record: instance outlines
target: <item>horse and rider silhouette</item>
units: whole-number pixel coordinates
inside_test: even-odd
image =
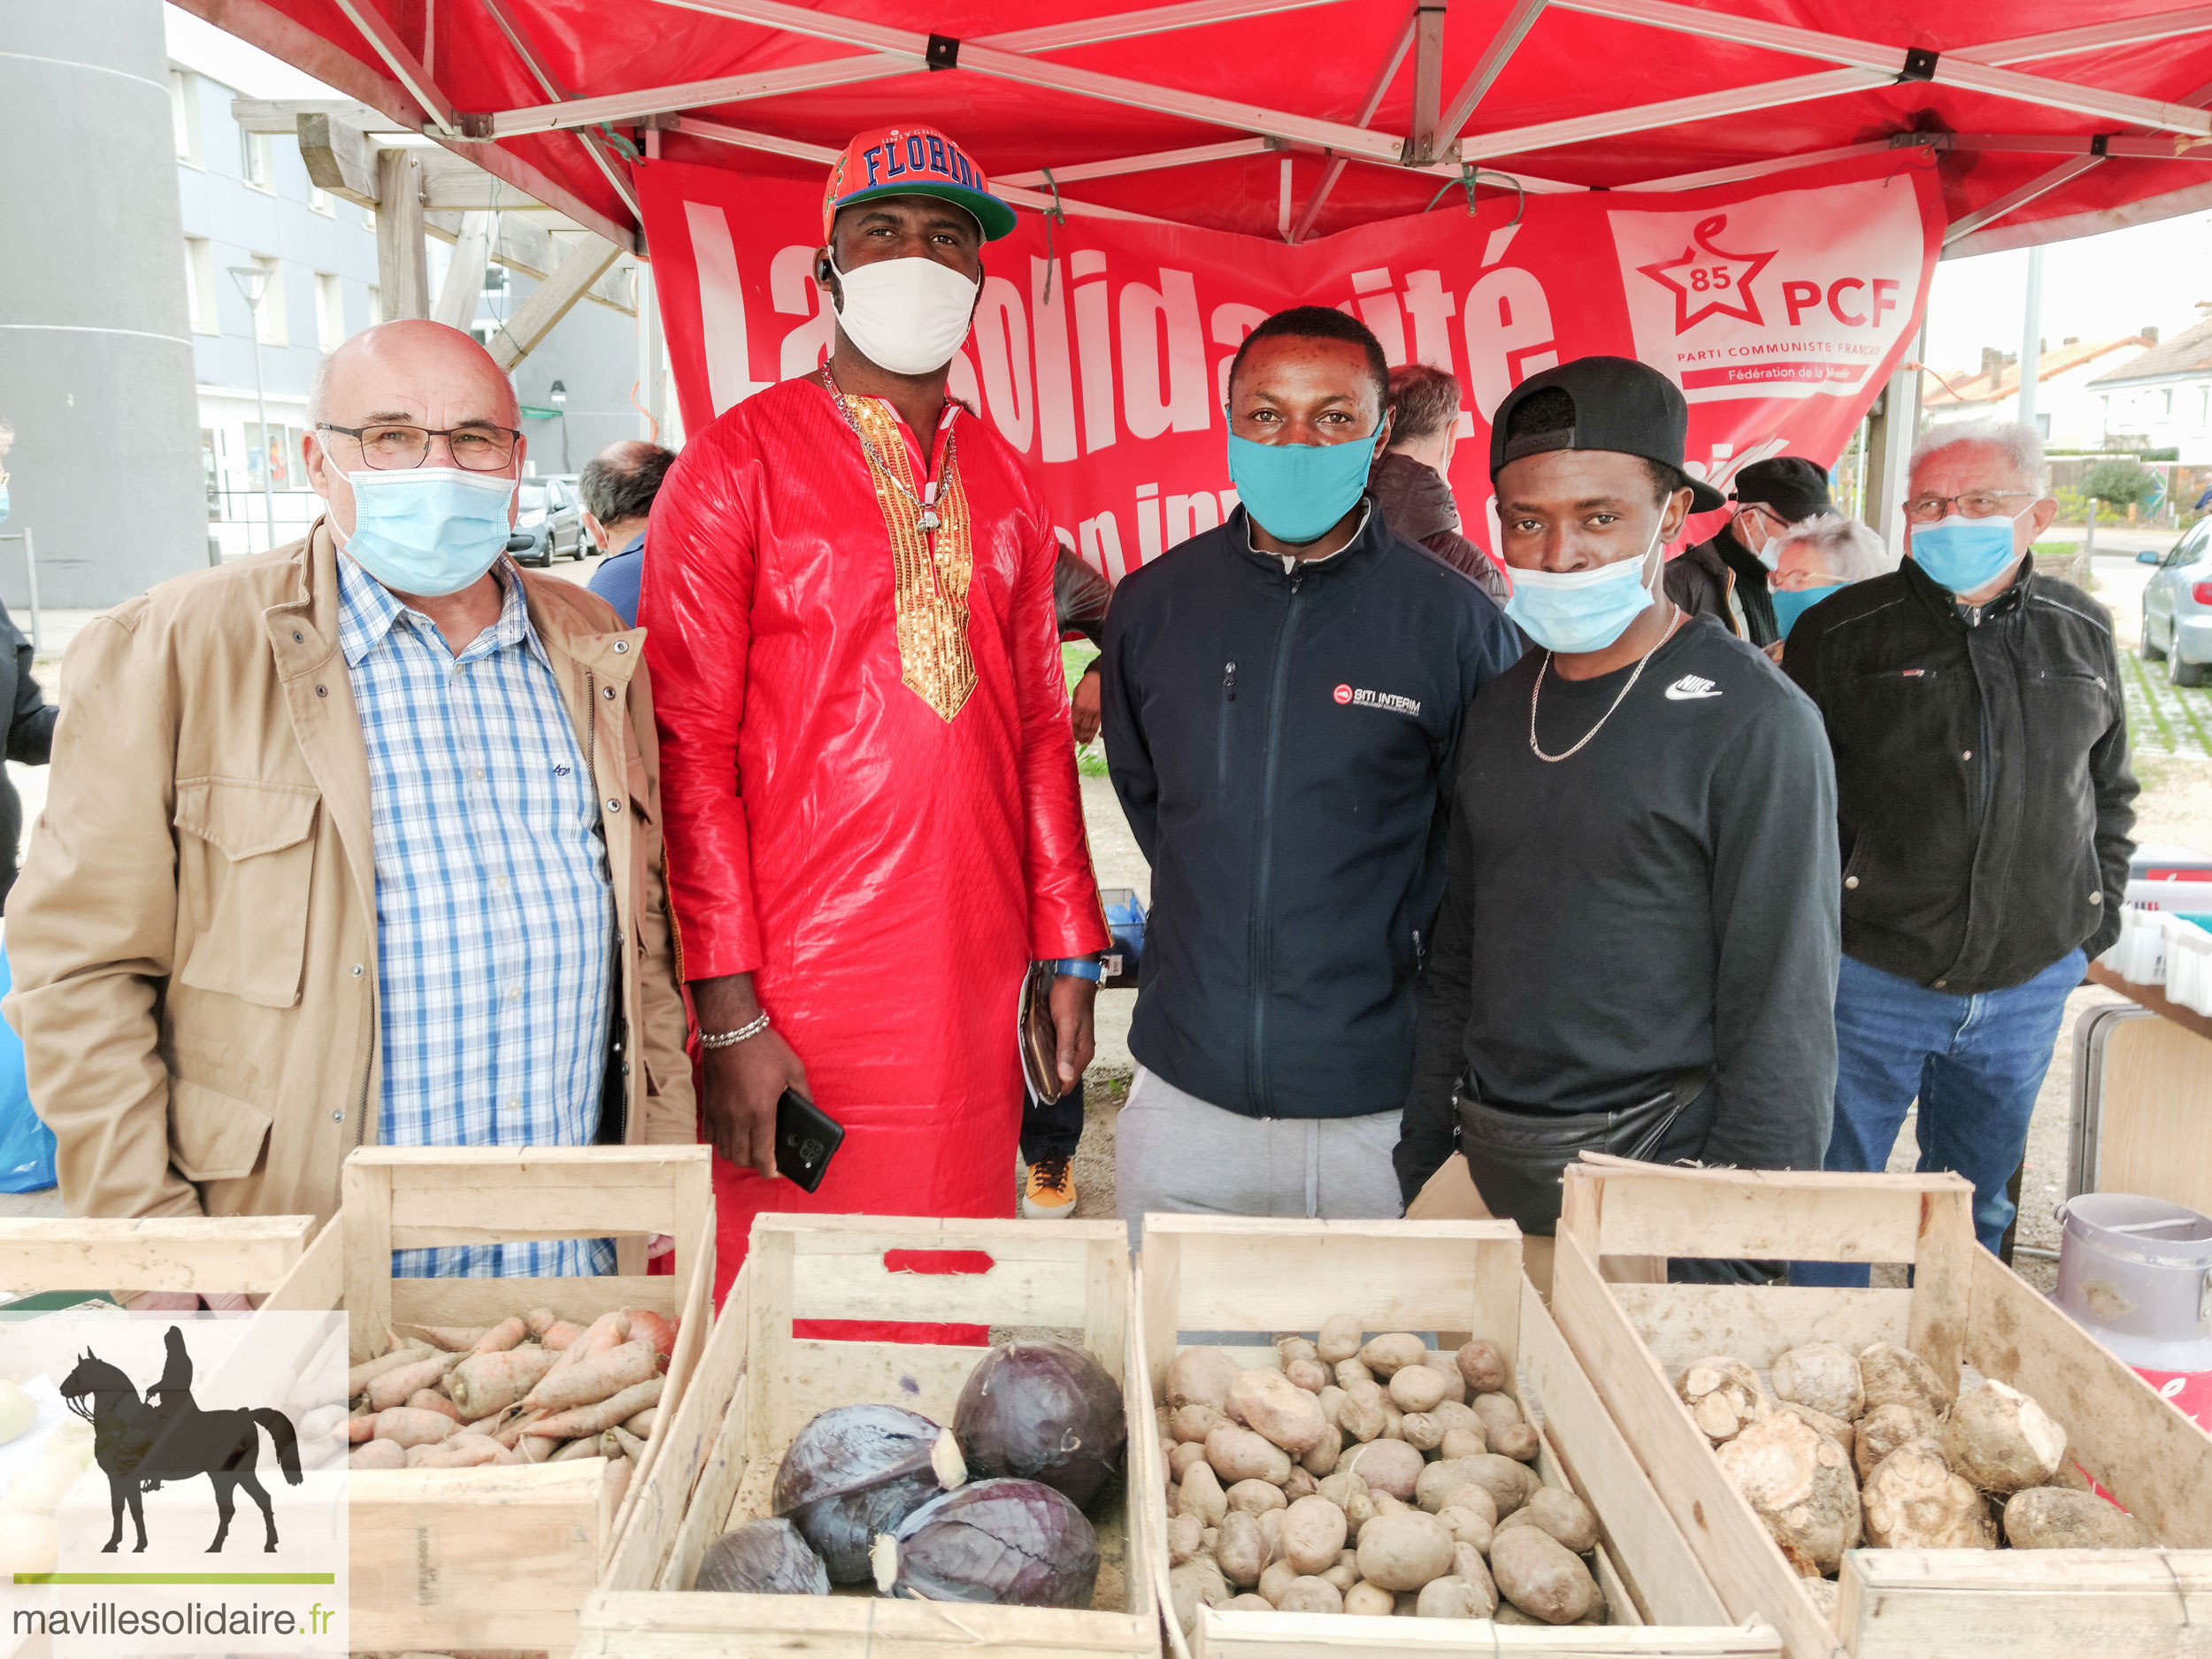
[[[144,1401],[121,1370],[98,1358],[88,1347],[59,1389],[69,1409],[94,1425],[96,1459],[108,1478],[114,1529],[102,1553],[114,1553],[121,1540],[126,1504],[136,1530],[135,1554],[148,1548],[140,1495],[168,1480],[185,1480],[204,1473],[212,1484],[221,1522],[207,1553],[220,1553],[233,1517],[234,1486],[242,1486],[264,1515],[268,1554],[278,1550],[278,1532],[269,1496],[256,1477],[259,1428],[269,1432],[287,1483],[296,1486],[303,1481],[296,1431],[285,1412],[269,1408],[208,1411],[199,1409],[189,1391],[194,1370],[180,1328],[173,1325],[165,1334],[166,1363]]]

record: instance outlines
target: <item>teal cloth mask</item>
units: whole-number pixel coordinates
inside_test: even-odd
[[[510,532],[509,511],[518,480],[502,475],[485,475],[455,468],[421,467],[403,470],[352,472],[346,475],[353,491],[355,527],[342,543],[344,551],[386,588],[404,595],[434,597],[459,592],[486,574],[504,549]]]
[[[1818,587],[1801,589],[1773,589],[1770,595],[1776,618],[1778,638],[1786,639],[1793,625],[1809,608],[1832,595],[1844,583],[1832,583]]]
[[[1914,560],[1931,580],[1955,595],[1971,592],[1997,579],[2015,559],[2013,528],[2019,515],[1976,518],[1955,513],[1932,525],[1915,525],[1910,531],[1909,551]]]
[[[1643,554],[1638,559],[1621,561],[1582,572],[1557,572],[1517,568],[1511,571],[1512,592],[1505,608],[1507,616],[1537,645],[1554,653],[1582,654],[1609,648],[1655,599],[1644,568],[1663,527],[1663,515]]]
[[[1263,444],[1230,433],[1226,441],[1229,472],[1240,500],[1253,518],[1271,534],[1293,546],[1312,542],[1325,534],[1357,504],[1363,492],[1382,426],[1379,421],[1377,431],[1367,438],[1325,445]]]

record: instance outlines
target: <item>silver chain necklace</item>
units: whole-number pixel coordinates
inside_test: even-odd
[[[1590,742],[1629,695],[1654,655],[1668,642],[1686,618],[1686,612],[1678,612],[1659,641],[1639,660],[1632,675],[1597,723],[1569,749],[1556,756],[1543,752],[1537,739],[1537,714],[1541,687],[1553,654],[1548,651],[1532,693],[1528,741],[1533,754],[1541,761],[1555,764],[1571,757]]]
[[[892,471],[857,422],[826,364],[819,370],[820,380],[874,468],[917,508],[918,514],[917,529],[926,534],[939,530],[941,521],[933,503],[949,488],[956,469],[956,434],[948,434],[944,465],[938,478],[929,480],[926,496],[917,495],[895,472]]]

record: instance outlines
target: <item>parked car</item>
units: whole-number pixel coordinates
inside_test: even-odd
[[[560,554],[581,561],[590,549],[581,527],[580,496],[572,476],[525,478],[518,486],[517,522],[508,542],[508,552],[520,564],[547,566]]]
[[[2139,651],[2145,662],[2165,660],[2170,684],[2184,687],[2202,686],[2212,665],[2212,518],[2198,522],[2164,555],[2150,549],[2138,555],[2138,562],[2158,566],[2145,586]]]

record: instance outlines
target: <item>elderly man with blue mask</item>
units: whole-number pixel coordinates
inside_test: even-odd
[[[1498,607],[1472,580],[1392,531],[1366,493],[1371,461],[1388,434],[1388,364],[1365,326],[1335,310],[1302,306],[1265,319],[1245,340],[1228,373],[1227,468],[1242,503],[1224,525],[1185,541],[1123,580],[1107,618],[1102,704],[1110,774],[1133,833],[1153,866],[1152,912],[1130,1048],[1141,1065],[1117,1130],[1117,1203],[1132,1225],[1148,1210],[1338,1219],[1396,1216],[1400,1207],[1389,1156],[1412,1065],[1417,994],[1441,886],[1452,761],[1470,699],[1522,649]]]
[[[1908,556],[1894,572],[1843,588],[1809,608],[1789,634],[1783,669],[1820,707],[1834,751],[1839,790],[1843,956],[1835,1013],[1839,1060],[1828,1170],[1883,1171],[1916,1098],[1919,1169],[1956,1171],[1974,1183],[1977,1236],[1994,1251],[2016,1214],[2008,1191],[2070,993],[2081,983],[2085,964],[2116,939],[2131,851],[2134,795],[2120,672],[2108,613],[2082,590],[2036,570],[2031,546],[2056,514],[2039,435],[2019,424],[1980,422],[1933,428],[1914,453],[1905,504]],[[1866,1268],[1812,1263],[1793,1270],[1801,1284],[1865,1285]]]
[[[10,1019],[22,1037],[31,1091],[57,1140],[60,1188],[72,1213],[95,1217],[333,1213],[345,1156],[362,1144],[518,1147],[695,1139],[684,1019],[663,894],[656,729],[636,634],[575,584],[524,575],[504,557],[526,451],[511,387],[480,345],[442,324],[400,320],[363,332],[323,361],[311,398],[306,468],[327,510],[299,542],[165,583],[89,622],[69,647],[43,825],[9,905]],[[537,1276],[614,1271],[611,1240],[580,1239],[399,1251],[398,1273]]]

